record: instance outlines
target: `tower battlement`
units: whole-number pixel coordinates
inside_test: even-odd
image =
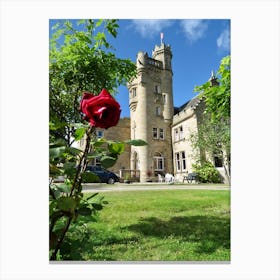
[[[136,65],[137,65],[137,69],[140,69],[148,67],[154,67],[159,69],[163,69],[163,65],[162,61],[149,57],[148,54],[141,51],[140,51],[137,56],[137,60]]]
[[[171,52],[169,53],[172,54],[171,47],[170,45],[167,45],[163,43],[159,46],[157,45],[156,44],[152,54],[154,56],[155,53],[159,51],[163,51],[163,50]]]

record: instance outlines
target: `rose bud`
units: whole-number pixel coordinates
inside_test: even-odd
[[[114,99],[106,89],[102,89],[101,93],[97,96],[93,95],[92,93],[84,92],[80,105],[81,112],[85,115],[84,119],[88,121],[91,126],[108,129],[107,128],[117,125],[119,120],[121,111],[119,103]]]

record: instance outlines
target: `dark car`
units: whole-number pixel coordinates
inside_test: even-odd
[[[102,183],[113,184],[120,181],[120,178],[114,173],[105,169],[100,166],[87,166],[86,170],[92,172],[97,175]]]

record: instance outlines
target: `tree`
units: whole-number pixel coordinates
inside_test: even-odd
[[[50,119],[49,178],[49,238],[50,244],[49,248],[51,261],[64,257],[67,249],[71,244],[65,242],[65,238],[70,230],[77,227],[77,222],[81,216],[94,220],[93,216],[108,203],[101,198],[97,198],[96,193],[85,199],[82,192],[82,184],[96,182],[100,178],[86,170],[89,159],[99,158],[103,167],[110,167],[115,163],[118,157],[124,150],[124,144],[140,146],[147,144],[140,140],[128,140],[124,142],[107,141],[96,137],[96,127],[101,127],[90,123],[82,122],[80,103],[83,91],[98,93],[104,88],[112,92],[120,85],[128,81],[135,73],[136,67],[130,60],[117,58],[109,49],[113,49],[106,39],[106,35],[117,36],[118,25],[116,20],[101,20],[97,21],[89,20],[82,20],[78,29],[69,21],[60,21],[52,28],[56,31],[52,34],[50,46],[49,82],[50,100]],[[72,142],[85,138],[85,145],[82,151],[71,146]],[[55,184],[54,178],[61,175],[65,178],[62,184]],[[104,113],[104,119],[112,116]],[[108,99],[103,105],[108,106]]]
[[[221,61],[219,68],[217,72],[217,79],[218,83],[217,86],[212,86],[210,80],[202,85],[195,87],[194,91],[200,93],[201,97],[203,97],[205,101],[206,105],[206,111],[210,116],[211,122],[220,122],[221,120],[228,121],[230,120],[230,107],[231,85],[230,58],[230,56],[225,56]]]
[[[95,21],[90,19],[88,20],[81,20],[76,23],[68,20],[61,20],[51,27],[53,31],[50,42],[49,61],[49,93],[50,121],[52,128],[50,136],[54,138],[61,138],[70,146],[73,142],[73,134],[76,129],[72,124],[82,121],[79,110],[79,101],[83,91],[98,93],[104,88],[111,92],[116,92],[118,86],[127,82],[136,72],[136,66],[131,60],[117,58],[113,52],[113,47],[108,43],[107,36],[117,37],[118,20],[99,20]]]
[[[220,66],[217,72],[217,78],[212,75],[212,79],[200,86],[195,87],[195,92],[199,92],[201,97],[205,103],[206,109],[202,120],[199,124],[197,134],[191,134],[191,141],[194,147],[195,148],[201,151],[199,160],[205,161],[207,155],[213,158],[217,158],[222,159],[222,163],[228,180],[230,183],[230,99],[231,93],[230,62],[230,56],[226,56],[221,61]]]
[[[196,155],[199,163],[195,165],[197,166],[209,165],[208,160],[210,157],[213,162],[216,159],[220,160],[224,168],[225,172],[228,182],[230,182],[230,127],[227,123],[223,122],[217,122],[213,123],[205,116],[202,122],[199,123],[198,132],[190,135],[190,140],[192,144],[194,149],[200,152]]]

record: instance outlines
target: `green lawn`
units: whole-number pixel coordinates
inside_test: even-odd
[[[76,234],[68,234],[69,246],[64,246],[63,259],[101,261],[221,261],[230,261],[230,191],[188,190],[170,190],[162,191],[106,192],[97,196],[105,196],[105,200],[109,202],[99,214],[96,222],[82,220],[76,228]]]

